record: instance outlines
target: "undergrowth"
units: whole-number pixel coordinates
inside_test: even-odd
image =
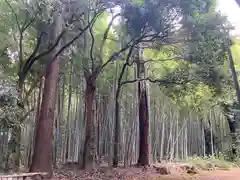
[[[233,162],[227,161],[225,159],[223,155],[221,153],[218,157],[214,156],[199,157],[197,156],[189,157],[187,160],[187,162],[192,164],[196,166],[198,168],[202,170],[206,170],[218,168],[221,169],[225,169],[227,170],[234,167],[238,167],[238,164]]]

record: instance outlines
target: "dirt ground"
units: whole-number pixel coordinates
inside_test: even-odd
[[[60,179],[65,180],[122,180],[240,180],[240,168],[235,168],[228,170],[222,170],[204,171],[200,171],[196,174],[189,174],[177,167],[169,167],[172,173],[168,175],[162,175],[155,170],[157,169],[152,167],[150,168],[123,168],[119,168],[115,169],[104,167],[92,172],[86,172],[78,170],[78,168],[71,167],[67,168],[63,168],[56,170],[54,176],[52,180]]]
[[[219,170],[208,172],[200,172],[200,173],[193,176],[175,175],[176,176],[170,175],[170,177],[164,177],[163,180],[186,180],[190,179],[201,180],[240,180],[240,168],[236,168],[228,171]],[[160,177],[159,179],[161,179]]]

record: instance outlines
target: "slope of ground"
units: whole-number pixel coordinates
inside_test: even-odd
[[[167,168],[171,169],[171,174],[167,175],[161,175],[154,167],[148,168],[120,168],[114,169],[103,167],[93,172],[88,172],[80,171],[76,166],[75,168],[71,167],[71,169],[66,168],[62,168],[55,171],[55,174],[52,180],[60,179],[71,180],[69,179],[75,180],[73,179],[80,180],[194,180],[240,180],[240,168],[235,168],[228,170],[201,171],[196,174],[188,174],[181,169],[181,168],[170,166]]]

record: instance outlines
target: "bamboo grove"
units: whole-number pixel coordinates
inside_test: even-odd
[[[104,163],[114,167],[124,165],[125,167],[135,164],[141,167],[161,160],[174,161],[184,160],[191,156],[219,155],[223,153],[232,161],[237,158],[239,146],[237,142],[239,129],[237,123],[239,86],[237,69],[239,41],[237,37],[229,36],[233,27],[226,17],[216,10],[216,0],[161,0],[138,1],[94,0],[53,0],[31,1],[0,0],[0,51],[1,75],[0,98],[0,169],[18,171],[23,167],[31,172],[44,171],[52,175],[52,166],[69,162],[77,163],[80,169],[93,169]]]

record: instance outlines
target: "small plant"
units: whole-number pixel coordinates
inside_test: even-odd
[[[196,156],[190,157],[187,161],[192,164],[198,167],[199,169],[204,170],[213,170],[217,168],[218,169],[229,169],[237,166],[238,165],[234,163],[229,161],[226,161],[223,155],[219,154],[221,155],[219,157],[211,156],[200,157]]]

